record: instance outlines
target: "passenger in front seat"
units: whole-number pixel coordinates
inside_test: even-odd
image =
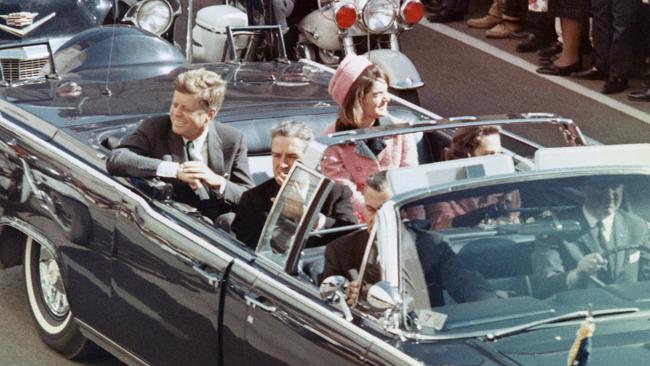
[[[291,121],[282,123],[271,130],[271,151],[274,177],[247,191],[241,197],[232,226],[232,230],[238,238],[250,248],[255,249],[269,212],[272,208],[273,202],[286,178],[294,162],[301,159],[307,146],[314,136],[313,132],[309,127],[302,123]],[[339,184],[335,184],[323,205],[317,223],[317,229],[353,225],[357,223],[350,200],[352,194],[349,188]],[[322,238],[319,244],[325,244],[342,234],[331,234]],[[319,243],[310,243],[314,245]]]
[[[435,233],[427,232],[421,225],[424,221],[418,220],[408,225],[413,237],[412,244],[403,252],[413,261],[405,262],[403,258],[400,265],[413,289],[407,289],[411,294],[426,287],[429,292],[427,301],[433,307],[443,305],[442,291],[446,289],[456,302],[477,301],[496,298],[495,292],[487,282],[478,272],[468,269],[447,244],[436,237]],[[386,175],[387,171],[383,170],[369,177],[365,185],[365,214],[368,227],[339,238],[328,244],[325,253],[325,265],[321,279],[334,275],[343,275],[352,281],[348,289],[348,303],[352,304],[359,296],[361,286],[359,281],[351,276],[350,270],[360,270],[366,247],[368,243],[377,212],[383,204],[391,195]],[[367,263],[363,283],[371,285],[382,279],[376,249],[372,247]]]

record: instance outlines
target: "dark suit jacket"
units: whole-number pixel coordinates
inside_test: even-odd
[[[236,211],[236,215],[232,225],[232,231],[236,234],[237,238],[246,244],[249,248],[255,249],[267,218],[273,204],[271,198],[277,197],[280,187],[273,178],[245,192],[242,196]],[[321,213],[326,216],[325,228],[338,227],[357,224],[350,198],[352,194],[349,188],[336,183],[321,208]],[[316,243],[310,242],[310,246],[322,245],[342,235],[343,234],[331,234],[324,237]]]
[[[406,277],[412,278],[416,288],[410,289],[414,292],[428,287],[428,305],[433,307],[444,305],[443,290],[447,291],[456,302],[463,302],[476,301],[496,298],[495,292],[487,282],[478,272],[468,269],[440,236],[426,229],[428,224],[419,219],[407,224],[408,230],[412,230],[415,235],[416,263],[406,263],[403,259],[400,264],[402,272],[406,272]],[[369,239],[367,230],[359,230],[338,239],[327,246],[325,254],[325,264],[322,276],[322,280],[332,275],[342,275],[350,278],[348,271],[352,269],[360,269],[366,245]],[[364,282],[371,283],[375,282],[381,278],[364,278]],[[424,283],[414,278],[422,274]],[[380,271],[372,270],[372,275],[377,277]],[[412,248],[404,248],[400,251],[403,253]],[[411,268],[418,264],[422,268]]]
[[[578,263],[583,256],[596,252],[602,252],[600,245],[596,242],[591,229],[582,212],[582,207],[560,215],[559,219],[579,221],[582,229],[576,238],[548,240],[539,240],[531,256],[533,271],[533,286],[536,297],[547,297],[556,292],[567,289],[566,280],[567,272],[576,268]],[[606,257],[608,264],[608,268],[600,271],[595,274],[598,279],[607,284],[633,282],[643,278],[650,268],[650,258],[647,252],[634,249],[625,249]],[[648,231],[647,224],[638,216],[618,210],[615,215],[609,246],[619,248],[642,245],[648,247]],[[585,278],[577,286],[586,287],[596,285]]]
[[[219,197],[215,191],[209,192],[213,199],[208,202],[201,202],[187,184],[176,179],[169,180],[174,186],[175,199],[182,202],[187,203],[204,211],[211,211],[211,217],[230,210],[232,206],[238,203],[242,193],[253,185],[249,172],[247,156],[247,149],[243,134],[234,128],[211,121],[207,138],[208,150],[208,165],[215,173],[223,176],[229,181],[224,192],[223,197]],[[144,120],[135,132],[122,140],[119,147],[115,149],[107,162],[107,169],[110,175],[140,178],[154,178],[159,164],[167,156],[169,160],[180,163],[187,161],[183,139],[172,131],[170,119],[167,115],[162,117]]]

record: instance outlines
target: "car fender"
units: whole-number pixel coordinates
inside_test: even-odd
[[[143,79],[167,73],[173,69],[186,64],[186,60],[180,51],[163,39],[153,34],[135,27],[118,25],[116,26],[97,27],[85,31],[70,39],[55,52],[54,57],[57,73],[65,78],[85,72],[85,79],[92,75],[102,80],[114,81],[126,79]],[[114,70],[122,70],[129,70],[128,75]]]

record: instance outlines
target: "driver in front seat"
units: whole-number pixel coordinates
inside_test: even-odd
[[[583,186],[584,200],[582,207],[558,216],[565,220],[577,220],[583,229],[576,240],[539,240],[531,256],[533,271],[533,288],[536,296],[543,298],[563,290],[596,286],[604,286],[608,284],[633,282],[650,278],[650,262],[647,224],[639,217],[634,214],[620,210],[624,188],[622,184],[597,183]]]

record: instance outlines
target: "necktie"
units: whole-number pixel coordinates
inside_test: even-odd
[[[613,242],[607,239],[605,232],[605,227],[603,221],[597,222],[598,234],[597,234],[600,247],[603,252],[613,249]],[[611,278],[610,280],[614,280],[617,257],[616,253],[613,255],[606,255],[604,259],[608,260],[607,269]]]
[[[602,221],[598,221],[597,225],[597,238],[602,251],[607,251],[608,249],[608,241],[605,234],[605,227],[603,222]]]
[[[193,141],[188,141],[185,146],[187,156],[189,161],[202,161],[202,158],[199,152],[195,148],[194,150],[194,145]],[[208,192],[203,184],[199,184],[198,188],[194,192],[200,200],[207,200],[210,198]]]
[[[189,161],[202,161],[202,158],[199,152],[194,148],[194,144],[193,141],[188,141],[186,144],[186,153]]]

